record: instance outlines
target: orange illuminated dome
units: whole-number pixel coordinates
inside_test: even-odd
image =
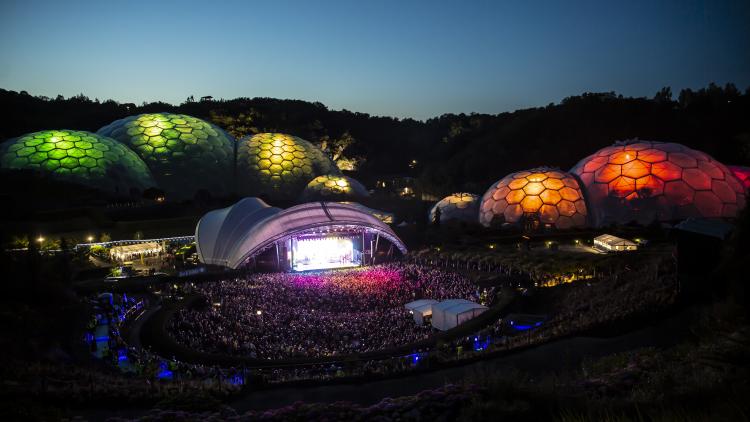
[[[575,177],[558,169],[543,167],[510,174],[493,185],[483,196],[480,209],[480,223],[486,226],[509,223],[514,224],[525,222],[534,222],[561,229],[586,226],[587,209],[583,194]]]
[[[745,203],[745,192],[739,182],[725,166],[706,154],[678,144],[635,140],[616,143],[612,146],[604,148],[584,159],[571,169],[580,179],[590,205],[595,223],[599,226],[615,223],[620,224],[632,222],[647,224],[656,221],[669,221],[693,217],[735,217]]]
[[[726,166],[733,174],[742,184],[746,191],[746,196],[748,191],[750,193],[750,167],[734,166]]]

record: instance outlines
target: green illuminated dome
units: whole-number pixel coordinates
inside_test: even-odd
[[[272,198],[281,199],[296,199],[302,190],[310,180],[320,175],[340,174],[336,164],[316,146],[301,138],[281,133],[262,133],[241,139],[238,146],[237,161],[237,175],[239,182],[239,190],[241,195],[266,195]]]
[[[204,189],[213,195],[228,194],[232,171],[234,150],[234,140],[219,128],[203,120],[183,114],[159,113],[152,113],[133,116],[118,120],[100,129],[97,133],[110,137],[127,145],[139,155],[147,164],[167,196],[179,199],[191,198],[199,190]]]
[[[369,194],[364,186],[359,182],[351,177],[340,175],[323,175],[315,178],[307,184],[300,198],[304,201],[355,199],[369,196]]]
[[[85,131],[61,130],[49,130],[27,134],[0,144],[0,169],[25,169],[34,170],[53,175],[57,179],[90,187],[100,190],[123,195],[129,194],[132,189],[143,190],[156,185],[146,164],[132,151],[125,146],[109,138]]]

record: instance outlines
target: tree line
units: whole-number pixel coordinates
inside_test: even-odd
[[[192,96],[179,105],[157,102],[139,104],[92,100],[82,94],[70,98],[33,96],[24,91],[18,92],[0,89],[0,104],[5,112],[4,124],[0,128],[0,140],[39,130],[63,128],[95,131],[114,120],[135,114],[164,111],[188,114],[214,122],[236,137],[271,131],[290,133],[327,148],[330,154],[341,156],[344,148],[347,159],[353,160],[354,175],[369,186],[387,175],[417,177],[425,189],[439,195],[462,190],[481,194],[492,183],[510,172],[541,165],[554,166],[567,170],[579,160],[614,141],[633,138],[678,142],[706,152],[725,163],[747,165],[750,161],[750,89],[742,92],[732,84],[721,86],[711,84],[698,90],[684,89],[674,99],[670,87],[661,88],[652,98],[624,97],[613,92],[589,93],[569,97],[556,104],[496,114],[446,114],[423,121],[371,115],[347,110],[331,110],[319,102],[257,98],[215,99],[207,95],[196,101]]]

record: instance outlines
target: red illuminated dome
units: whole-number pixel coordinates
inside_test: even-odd
[[[582,160],[571,169],[581,180],[595,223],[599,226],[615,223],[622,224],[634,221],[641,224],[648,224],[654,221],[669,221],[692,217],[734,217],[745,204],[745,193],[743,187],[727,167],[706,154],[679,144],[635,140],[620,142],[602,149]]]
[[[492,225],[529,223],[533,226],[537,223],[561,229],[586,226],[587,207],[578,182],[573,175],[556,169],[542,167],[513,173],[493,184],[483,196],[480,208],[480,223],[488,227]]]
[[[748,191],[750,193],[750,167],[734,166],[726,166],[742,184],[746,191],[746,196]]]

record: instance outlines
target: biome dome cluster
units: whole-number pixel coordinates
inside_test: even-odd
[[[367,189],[359,182],[351,177],[340,175],[321,175],[310,181],[305,188],[300,198],[302,201],[323,200],[341,200],[362,198],[369,196]]]
[[[112,139],[85,131],[63,130],[47,130],[27,134],[0,144],[0,168],[5,169],[29,169],[52,175],[61,180],[86,186],[118,195],[127,195],[133,190],[142,191],[156,185],[147,165],[132,151],[124,145]]]
[[[0,168],[7,170],[20,169],[39,170],[58,178],[124,195],[121,185],[141,189],[155,187],[165,191],[167,197],[174,200],[190,199],[202,189],[215,197],[237,192],[243,195],[263,195],[276,199],[298,199],[306,186],[305,197],[352,199],[368,196],[367,190],[357,180],[342,176],[334,162],[317,147],[304,139],[281,133],[264,133],[244,138],[238,142],[218,127],[203,120],[183,114],[163,113],[146,113],[117,120],[99,130],[97,134],[71,131],[46,131],[22,136],[21,144],[11,147],[16,140],[7,140],[5,153]]]
[[[263,196],[271,199],[308,201],[319,200],[356,200],[369,196],[367,189],[357,181],[342,174],[331,158],[313,144],[299,137],[281,133],[261,133],[236,141],[221,129],[203,120],[182,114],[148,113],[120,119],[100,129],[97,134],[71,130],[49,130],[27,134],[0,144],[0,170],[35,170],[63,181],[82,185],[115,195],[126,196],[154,187],[164,190],[167,197],[174,200],[189,199],[202,189],[214,196],[222,196],[235,192],[243,196]],[[454,193],[437,202],[428,213],[432,222],[440,209],[440,220],[476,221],[485,226],[521,225],[525,228],[542,227],[562,229],[635,223],[671,222],[691,217],[734,218],[745,205],[750,181],[750,168],[728,167],[704,153],[676,143],[635,140],[628,140],[603,148],[578,162],[568,173],[555,168],[543,167],[511,173],[492,185],[481,198],[469,193]]]
[[[314,178],[321,175],[336,175],[340,173],[334,162],[318,148],[309,142],[301,138],[281,133],[262,133],[243,138],[238,142],[237,157],[237,166],[238,190],[241,195],[258,195],[281,199],[296,199],[307,184]]]
[[[577,180],[570,174],[553,168],[542,167],[524,171],[512,173],[495,183],[484,195],[481,202],[479,218],[480,223],[485,226],[508,224],[537,221],[542,224],[561,229],[585,226],[587,221],[587,206]]]
[[[469,221],[476,222],[479,205],[479,196],[471,193],[454,193],[438,201],[431,209],[429,213],[429,222],[435,222],[436,216],[439,209],[440,211],[440,222],[445,222],[453,220],[460,221]]]
[[[745,204],[745,193],[740,183],[726,167],[706,154],[675,143],[667,143],[635,140],[620,142],[600,150],[576,164],[572,170],[581,180],[591,209],[594,215],[594,224],[598,226],[636,222],[640,224],[648,224],[655,221],[669,221],[691,217],[734,217]]]
[[[161,113],[148,113],[129,117],[115,121],[99,130],[98,134],[111,137],[130,147],[147,163],[159,185],[170,196],[178,199],[191,198],[196,191],[204,189],[215,195],[228,193],[232,172],[234,149],[234,140],[221,129],[203,120],[183,114]]]

